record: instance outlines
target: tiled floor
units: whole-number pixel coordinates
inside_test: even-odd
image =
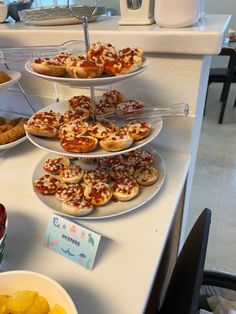
[[[189,231],[191,226],[197,218],[203,208],[207,207],[212,209],[212,219],[205,268],[236,273],[236,107],[232,107],[236,96],[236,85],[231,90],[227,105],[224,122],[221,126],[217,123],[219,115],[220,105],[219,99],[220,97],[220,84],[211,84],[209,89],[206,113],[203,122],[195,172],[190,204],[187,231]]]

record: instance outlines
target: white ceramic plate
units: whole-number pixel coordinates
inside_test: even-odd
[[[7,144],[1,145],[0,146],[0,150],[4,150],[9,149],[18,145],[23,142],[27,139],[27,136],[25,136],[13,142]],[[22,117],[26,117],[20,114],[13,113],[4,111],[0,111],[0,116],[4,117],[5,119],[9,120],[20,117],[20,116]]]
[[[27,131],[26,134],[29,139],[33,144],[42,149],[55,153],[68,156],[81,157],[88,157],[97,158],[107,156],[119,155],[119,154],[131,151],[141,147],[145,145],[154,139],[158,135],[162,128],[163,123],[162,118],[160,121],[153,123],[149,136],[141,140],[136,142],[129,148],[125,150],[116,152],[109,152],[104,150],[98,146],[95,150],[88,153],[70,153],[65,151],[61,146],[58,138],[53,138],[39,137],[29,134]],[[44,107],[41,111],[48,111],[53,110],[54,112],[58,112],[63,113],[68,110],[68,106],[67,101],[63,101]]]
[[[21,77],[21,73],[16,71],[6,70],[3,71],[8,74],[11,78],[11,80],[4,83],[0,84],[0,92],[4,92],[9,88],[16,84],[19,80]]]
[[[114,76],[106,74],[102,74],[100,77],[96,78],[84,79],[80,78],[62,77],[57,77],[49,76],[37,73],[33,70],[31,66],[31,62],[29,61],[25,64],[25,68],[29,73],[33,75],[47,80],[65,85],[74,86],[83,86],[81,87],[98,86],[109,85],[118,82],[132,77],[142,73],[146,68],[148,64],[147,59],[146,61],[145,57],[142,65],[140,69],[131,73],[123,75]]]
[[[126,202],[121,202],[119,201],[115,202],[111,201],[107,204],[103,206],[95,208],[91,213],[86,216],[78,217],[70,215],[63,213],[61,206],[61,202],[57,200],[55,196],[51,195],[47,196],[36,193],[39,199],[47,206],[55,211],[68,217],[72,217],[78,219],[100,219],[118,216],[129,212],[138,208],[146,203],[154,197],[158,192],[161,188],[164,182],[166,175],[166,171],[165,162],[156,150],[150,145],[149,145],[144,149],[153,153],[155,158],[154,166],[159,170],[159,178],[156,183],[150,186],[146,187],[140,187],[140,192],[138,196],[131,200]],[[58,155],[48,154],[38,163],[33,173],[33,180],[40,177],[45,174],[43,167],[43,163],[49,158],[55,157]],[[83,169],[89,166],[87,165],[77,160],[72,163],[79,163]]]

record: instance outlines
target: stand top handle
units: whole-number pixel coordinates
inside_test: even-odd
[[[98,0],[95,0],[94,3],[94,8],[92,12],[88,14],[85,15],[84,13],[79,14],[74,12],[73,7],[70,3],[70,0],[67,0],[67,5],[72,15],[81,22],[82,22],[83,26],[84,33],[84,37],[86,49],[87,52],[90,46],[88,30],[88,22],[89,18],[91,18],[96,13],[98,6]]]

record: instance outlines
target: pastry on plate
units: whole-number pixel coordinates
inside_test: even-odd
[[[88,128],[88,123],[85,121],[80,119],[76,119],[74,120],[73,120],[63,124],[59,129],[58,134],[59,139],[65,139],[70,140],[85,134]]]
[[[70,159],[65,156],[61,156],[59,157],[55,157],[47,159],[43,164],[43,169],[48,173],[54,175],[59,175],[61,171],[69,167],[70,163]]]
[[[115,112],[116,108],[119,103],[123,102],[125,98],[123,94],[117,90],[112,90],[110,91],[104,92],[100,99],[99,103],[97,104],[96,105],[96,114],[102,116],[100,115],[104,116],[109,115]]]
[[[134,173],[134,177],[140,185],[145,186],[149,186],[153,184],[157,181],[159,176],[158,171],[157,169],[151,166],[147,167],[140,167],[136,169]]]
[[[81,198],[73,198],[73,199],[68,201],[62,202],[62,208],[65,213],[70,215],[77,216],[84,216],[88,214],[93,211],[94,207],[91,203],[84,198],[83,197]]]
[[[43,195],[50,195],[55,194],[60,184],[60,180],[55,176],[53,176],[49,174],[46,174],[38,178],[33,181],[33,186],[36,192],[37,192]]]
[[[113,198],[120,201],[128,201],[132,199],[138,195],[140,190],[137,181],[132,177],[126,177],[116,180],[112,186],[113,194]]]
[[[63,202],[69,200],[71,200],[76,197],[80,197],[79,198],[83,196],[84,190],[81,184],[79,183],[62,183],[58,188],[55,194],[55,196],[59,201]]]
[[[63,114],[64,122],[67,123],[73,120],[77,120],[78,119],[83,120],[87,120],[90,116],[90,112],[88,110],[84,109],[80,108],[82,109],[73,110],[69,110],[67,111]]]
[[[95,78],[100,76],[103,72],[104,66],[101,64],[96,63],[92,60],[88,60],[83,57],[82,57],[75,60],[72,59],[70,62],[67,58],[66,71],[70,77],[79,78]]]
[[[141,111],[144,107],[144,104],[138,101],[134,100],[126,100],[126,101],[119,103],[116,107],[116,112],[117,116],[124,117],[130,114],[135,114],[139,112],[137,111]]]
[[[54,59],[47,58],[43,59],[41,58],[37,58],[39,59],[35,59],[31,64],[32,69],[37,73],[48,76],[60,77],[65,75],[66,73],[66,68],[64,63],[58,60]]]
[[[80,165],[70,165],[69,167],[61,171],[60,172],[60,177],[62,181],[62,182],[67,183],[77,183],[81,181],[84,173],[84,169],[81,168]]]
[[[99,143],[102,148],[107,151],[112,151],[114,152],[123,150],[128,148],[131,147],[133,143],[133,139],[128,133],[123,131],[124,130],[118,130],[118,131],[112,134],[108,135],[109,136],[101,140],[100,141]]]
[[[110,120],[101,119],[97,121],[90,124],[87,130],[87,131],[89,135],[97,138],[98,139],[103,139],[108,136],[109,136],[109,134],[116,132],[119,130],[119,127],[115,124],[109,121]]]
[[[84,192],[84,195],[85,199],[95,206],[101,206],[107,204],[110,200],[112,196],[112,191],[110,187],[107,183],[101,182],[99,182],[93,185],[86,185]]]
[[[147,137],[150,133],[151,127],[151,123],[144,121],[132,121],[122,126],[122,128],[121,129],[129,133],[129,135],[135,140],[133,141],[138,141],[143,139]]]
[[[152,153],[148,151],[144,150],[135,150],[133,151],[128,153],[128,157],[127,161],[129,165],[131,165],[135,167],[143,167],[152,165],[154,161],[154,157]]]
[[[75,110],[78,110],[83,109],[88,111],[91,115],[93,111],[92,102],[91,98],[87,96],[83,95],[77,95],[79,96],[74,96],[69,99],[68,102],[69,109],[77,111]]]
[[[51,110],[52,111],[46,112],[48,111],[41,111],[34,114],[28,121],[24,126],[25,130],[26,131],[31,134],[36,136],[49,137],[54,137],[56,136],[58,132],[58,128],[63,124],[63,117],[59,112],[55,112]]]
[[[99,159],[100,166],[105,168],[108,169],[109,169],[114,166],[117,165],[121,164],[123,162],[123,158],[122,155],[117,155],[113,156],[109,156],[103,157]]]
[[[88,170],[85,170],[83,177],[83,180],[85,184],[89,185],[93,185],[99,182],[103,182],[108,183],[110,179],[109,173],[103,168],[99,167]]]
[[[122,162],[124,163],[115,164],[112,166],[109,172],[109,173],[113,180],[117,180],[121,178],[132,176],[134,172],[134,167],[130,165],[126,162]]]
[[[63,149],[68,152],[75,153],[82,153],[89,152],[93,150],[97,147],[98,141],[96,138],[89,136],[80,136],[70,139],[65,138],[61,139],[60,143]]]
[[[128,47],[121,50],[119,50],[117,60],[107,60],[104,65],[104,72],[109,74],[116,75],[122,75],[127,74],[133,72],[137,70],[142,66],[143,56],[143,49],[139,48],[136,48],[132,49]]]

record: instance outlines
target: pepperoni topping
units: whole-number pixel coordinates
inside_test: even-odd
[[[99,182],[108,182],[110,178],[108,172],[103,168],[99,167],[94,169],[86,170],[84,174],[83,179],[86,184],[95,184]]]
[[[84,170],[78,165],[73,165],[69,166],[69,167],[65,169],[60,172],[60,176],[64,179],[68,179],[73,178],[79,176],[81,176],[83,174]]]
[[[51,110],[48,112],[38,112],[33,115],[30,120],[30,122],[32,122],[38,125],[42,125],[43,124],[49,126],[59,127],[63,122],[63,116],[59,113],[58,113]]]
[[[128,161],[127,161],[129,165],[133,165],[135,167],[145,167],[151,165],[154,161],[154,157],[150,152],[146,151],[133,151],[128,158]]]
[[[93,204],[102,205],[109,201],[112,195],[112,193],[111,189],[108,184],[101,182],[98,183],[94,185],[92,185],[86,186],[85,191],[85,198]]]
[[[119,179],[113,184],[112,189],[115,192],[121,193],[127,195],[129,195],[133,193],[133,189],[135,188],[135,189],[139,188],[139,186],[136,180],[132,177],[124,177],[126,178],[121,178]]]
[[[80,119],[76,119],[63,124],[59,129],[58,136],[60,139],[64,139],[71,140],[82,135],[83,134],[87,131],[88,126],[87,122],[84,121]]]
[[[82,197],[84,192],[84,190],[80,183],[75,183],[69,184],[71,183],[66,183],[61,185],[60,185],[57,190],[55,195],[58,200],[62,202],[73,199],[75,197]]]
[[[111,133],[118,131],[119,127],[113,123],[110,122],[110,121],[102,119],[103,120],[100,120],[91,124],[88,128],[88,132],[90,135],[95,137],[99,139],[102,139],[106,137]]]
[[[123,162],[123,163],[113,165],[111,168],[109,173],[111,177],[115,180],[133,175],[134,171],[134,170],[133,166],[131,166],[127,163]]]
[[[68,167],[70,162],[68,158],[64,157],[59,157],[57,158],[51,158],[46,161],[43,165],[43,168],[45,171],[55,175],[59,174],[60,172]]]
[[[123,159],[121,155],[114,155],[116,156],[112,156],[100,158],[100,165],[103,167],[107,168],[111,168],[113,166],[118,165],[123,162]]]
[[[90,97],[83,95],[78,95],[80,96],[75,96],[69,99],[68,104],[70,108],[74,110],[81,109],[85,109],[91,113],[92,113],[92,101]]]
[[[60,180],[48,174],[45,174],[45,175],[35,180],[34,179],[33,185],[36,191],[44,195],[46,195],[55,194],[60,184]]]

